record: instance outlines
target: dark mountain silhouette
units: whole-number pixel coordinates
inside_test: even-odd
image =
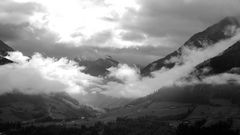
[[[24,94],[17,92],[12,92],[14,93],[9,93],[1,95],[0,96],[0,122],[19,121],[34,121],[32,120],[39,121],[57,120],[78,119],[83,117],[90,118],[88,117],[93,117],[96,115],[97,111],[93,110],[92,108],[87,106],[81,105],[77,101],[66,94],[64,93],[59,93],[47,95],[48,94],[30,95]]]
[[[0,57],[0,65],[9,64],[7,63],[12,63],[12,61],[1,56]]]
[[[74,60],[79,63],[79,66],[84,66],[87,68],[82,72],[84,72],[91,75],[96,76],[104,76],[110,71],[106,70],[111,67],[116,67],[119,63],[119,62],[115,60],[110,56],[105,57],[107,58],[102,58],[95,60],[80,59],[76,58]]]
[[[6,44],[2,41],[0,39],[0,65],[3,65],[8,63],[12,63],[12,61],[5,58],[3,57],[5,56],[9,53],[8,52],[14,51],[14,49],[13,49]]]
[[[2,41],[0,39],[0,55],[2,56],[6,56],[7,54],[7,52],[10,52],[15,50],[13,49],[6,44]]]
[[[240,26],[239,20],[237,18],[231,17],[226,17],[218,23],[214,25],[209,27],[205,30],[194,35],[178,49],[165,57],[151,63],[141,70],[141,73],[143,76],[150,75],[151,72],[159,70],[163,67],[170,68],[174,67],[176,64],[176,62],[171,62],[170,59],[175,57],[177,58],[181,57],[183,48],[187,47],[188,48],[206,48],[204,47],[210,46],[219,41],[222,40],[229,38],[235,35],[237,30]],[[177,64],[181,64],[181,61],[180,63]]]

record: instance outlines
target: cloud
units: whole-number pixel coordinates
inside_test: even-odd
[[[24,33],[26,28],[27,28],[28,24],[15,24],[17,25],[13,24],[0,24],[0,39],[3,40],[7,41],[10,40],[14,40],[21,39],[22,37],[22,35],[26,34]]]
[[[36,12],[40,12],[44,10],[43,9],[39,4],[32,2],[17,3],[17,2],[10,0],[1,0],[0,5],[0,14],[1,24],[13,24],[18,25],[24,23],[29,23],[29,20],[32,15]]]
[[[145,38],[144,34],[142,34],[131,32],[125,32],[121,33],[121,35],[123,40],[132,41],[143,41],[146,37]]]
[[[23,40],[28,33],[27,31],[28,31],[31,26],[31,18],[37,13],[43,12],[44,11],[43,7],[39,4],[32,2],[27,2],[19,3],[12,0],[1,0],[0,5],[0,21],[1,19],[0,26],[0,38],[1,40],[10,41],[14,40],[21,39]]]
[[[123,81],[124,82],[131,82],[139,79],[139,77],[137,75],[139,72],[137,68],[130,67],[126,64],[119,64],[118,67],[112,67],[108,69],[110,72],[108,76],[111,77],[116,77],[114,78],[119,79]]]
[[[88,87],[92,86],[101,80],[100,78],[96,78],[92,76],[85,74],[81,72],[85,67],[79,67],[72,61],[70,61],[65,58],[58,59],[46,57],[44,57],[40,54],[37,53],[30,58],[21,54],[23,53],[17,52],[12,52],[7,58],[16,62],[14,63],[0,66],[0,79],[1,77],[0,86],[0,93],[9,92],[13,90],[17,90],[25,93],[32,94],[44,93],[63,92],[67,92],[71,94],[75,93],[79,93],[83,94],[86,93]]]
[[[223,74],[210,76],[211,77],[207,77],[202,80],[203,83],[208,84],[216,85],[221,84],[227,84],[231,83],[240,84],[240,76],[236,74],[224,73]],[[199,83],[198,81],[197,83]]]
[[[97,1],[93,0],[87,1],[86,0],[80,1],[75,0],[63,1],[59,2],[54,0],[50,2],[45,0],[40,1],[34,0],[16,0],[11,2],[16,5],[34,6],[31,8],[26,8],[26,17],[25,21],[29,22],[31,28],[36,29],[45,29],[54,34],[55,38],[54,39],[55,43],[59,43],[63,45],[69,45],[73,44],[75,45],[70,47],[89,46],[104,48],[108,47],[117,48],[128,48],[132,47],[153,46],[163,46],[167,44],[174,44],[168,36],[160,37],[152,37],[147,33],[134,31],[130,29],[125,29],[122,24],[123,22],[127,21],[132,22],[126,16],[133,18],[132,14],[136,13],[136,18],[142,13],[138,12],[140,6],[136,0],[125,0],[121,1],[112,0],[114,1],[106,0]],[[8,9],[6,13],[10,15],[10,11]],[[16,10],[22,10],[22,7]],[[15,22],[12,20],[13,24]]]
[[[115,1],[78,1],[72,0],[68,1],[64,1],[56,5],[54,1],[48,2],[50,1],[18,0],[5,0],[0,2],[1,8],[4,11],[4,15],[0,23],[0,40],[3,40],[15,49],[20,51],[27,55],[31,56],[33,53],[38,52],[45,54],[51,57],[67,57],[72,58],[85,55],[89,56],[92,55],[96,58],[100,56],[108,55],[112,55],[121,62],[124,62],[145,65],[150,61],[156,59],[160,56],[164,55],[169,48],[165,48],[147,47],[149,43],[148,43],[143,47],[139,43],[142,34],[137,35],[133,33],[121,30],[118,26],[120,17],[131,9],[131,6],[127,0],[127,3]],[[107,10],[105,14],[100,10],[101,17],[95,18],[94,14],[92,17],[83,19],[76,11],[63,10],[66,8],[72,6],[64,6],[70,4],[76,5],[74,7],[81,9],[81,2],[85,3],[85,5],[91,5],[94,7],[88,11],[95,13],[95,9],[105,9],[103,11]],[[61,35],[52,28],[52,23],[59,23],[64,22],[58,26],[68,31],[64,37],[73,37],[75,41],[81,40],[81,42],[65,42],[61,39]],[[84,32],[80,26],[86,24],[81,20],[92,21],[91,23],[86,23],[89,29],[98,29],[96,25],[99,21],[93,21],[96,20],[101,20],[99,25],[104,25],[101,29],[93,33],[89,36],[88,32]],[[55,14],[49,14],[49,12],[58,12],[58,7],[60,10],[59,12],[69,11],[67,14],[63,13],[63,17],[63,21],[52,22],[51,19]],[[110,22],[102,17],[102,16],[113,19],[116,21]],[[69,16],[70,12],[75,21],[64,17]],[[143,54],[146,56],[141,61],[137,58]],[[163,50],[163,48],[166,49],[159,53],[155,52],[158,50]],[[119,11],[115,7],[120,3]],[[111,26],[111,28],[104,29],[106,27]],[[55,7],[57,11],[47,11],[50,10],[55,10]],[[72,30],[71,26],[77,29]],[[114,29],[112,29],[112,24],[114,24]],[[98,50],[98,55],[94,50]],[[142,47],[137,49],[136,46]],[[87,14],[88,10],[84,12]],[[64,42],[57,42],[61,40]],[[131,39],[134,39],[132,43]],[[153,50],[155,54],[152,54]],[[74,17],[79,15],[79,17]],[[130,47],[128,51],[128,47]]]
[[[28,55],[36,52],[40,52],[54,57],[77,56],[77,49],[80,55],[88,53],[90,54],[99,48],[99,52],[110,53],[106,55],[116,55],[120,60],[129,61],[125,59],[131,59],[131,62],[143,65],[147,64],[147,61],[152,61],[161,57],[174,50],[181,45],[192,35],[202,30],[227,16],[238,16],[240,4],[238,0],[233,0],[226,2],[226,0],[215,0],[211,1],[205,0],[126,0],[119,1],[115,0],[64,0],[60,1],[54,0],[4,0],[0,2],[0,11],[2,11],[0,15],[0,39],[9,42],[17,50],[23,51],[23,53]],[[136,58],[144,54],[143,63]],[[115,53],[121,51],[121,55]]]

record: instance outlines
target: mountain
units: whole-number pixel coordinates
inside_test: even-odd
[[[14,49],[13,49],[6,44],[2,41],[0,39],[0,65],[3,65],[8,63],[12,63],[12,61],[5,58],[3,57],[6,56],[8,52],[14,51]]]
[[[240,40],[233,45],[217,56],[214,57],[196,66],[195,70],[190,74],[196,76],[199,78],[201,78],[201,76],[206,76],[218,74],[227,72],[238,73],[239,73],[240,63]]]
[[[93,117],[97,114],[97,111],[93,110],[92,108],[87,106],[81,105],[77,101],[66,94],[64,93],[59,93],[47,95],[46,94],[32,95],[23,94],[18,92],[12,92],[14,93],[9,93],[1,95],[0,96],[0,122],[19,121],[46,121],[57,120],[78,119],[84,117],[86,118]]]
[[[102,58],[95,60],[90,60],[77,58],[73,59],[80,65],[78,66],[84,66],[87,68],[82,72],[84,72],[91,75],[96,76],[104,76],[110,71],[106,70],[111,67],[116,67],[119,63],[119,62],[115,60],[110,56],[105,57],[107,58]]]
[[[89,93],[85,95],[77,96],[76,98],[79,102],[80,104],[84,104],[96,107],[102,109],[110,109],[119,107],[123,106],[127,104],[131,101],[132,101],[132,99],[124,98],[118,98],[109,96],[99,93]]]
[[[175,51],[160,59],[151,63],[141,70],[141,74],[144,76],[150,75],[151,72],[159,70],[164,67],[169,68],[171,68],[175,66],[176,65],[176,61],[177,60],[173,61],[173,58],[176,58],[181,61],[180,56],[181,58],[182,51],[185,47],[190,48],[204,48],[208,46],[210,46],[219,41],[222,40],[229,38],[235,35],[237,31],[237,28],[240,28],[240,23],[238,19],[233,17],[226,17],[218,23],[213,25],[213,26],[208,27],[207,29],[192,36],[188,41],[184,43],[185,44]],[[180,64],[181,64],[181,62],[177,63]]]
[[[206,125],[210,125],[219,121],[229,119],[233,119],[233,125],[240,128],[239,122],[240,108],[239,109],[240,101],[240,91],[239,93],[240,85],[231,81],[229,83],[223,84],[203,84],[205,83],[182,85],[175,85],[159,89],[155,92],[145,97],[134,100],[126,105],[112,110],[103,115],[102,119],[106,121],[112,120],[118,117],[127,117],[134,118],[144,116],[156,116],[165,121],[167,121],[174,125],[180,121],[196,121],[204,119],[206,120]],[[229,17],[210,27],[204,31],[195,35],[188,41],[177,51],[149,65],[154,66],[142,75],[149,75],[150,71],[154,71],[164,67],[170,68],[174,66],[175,63],[167,63],[168,60],[175,56],[180,57],[182,48],[186,46],[190,47],[203,48],[207,45],[211,45],[216,42],[222,39],[228,38],[234,35],[237,27],[240,27],[238,21],[236,23],[234,18],[229,18]],[[222,52],[218,55],[196,66],[194,72],[190,74],[198,77],[207,76],[223,73],[240,74],[240,40],[230,47]],[[231,32],[226,32],[225,27],[229,26],[234,26]],[[204,36],[206,41],[202,40]]]

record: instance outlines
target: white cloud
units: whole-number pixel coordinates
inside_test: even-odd
[[[132,46],[136,46],[139,44],[131,43],[129,46],[129,43],[124,43],[119,34],[118,31],[122,31],[119,25],[119,20],[121,20],[124,15],[129,10],[138,10],[139,6],[135,0],[102,0],[98,1],[94,0],[60,0],[40,0],[16,0],[14,1],[22,3],[29,2],[34,2],[40,4],[45,8],[45,12],[37,12],[30,18],[30,22],[32,25],[34,27],[47,29],[57,34],[58,38],[57,43],[72,43],[76,46],[82,46],[86,45],[88,46],[109,47],[120,48]],[[114,38],[110,37],[103,43],[99,43],[94,39],[99,37],[97,35],[105,31],[109,31],[114,34]]]
[[[126,82],[138,80],[140,78],[137,75],[139,72],[137,68],[130,67],[126,64],[119,64],[118,67],[112,67],[108,69],[110,72],[108,76],[110,77],[114,77],[123,81]]]
[[[224,84],[233,83],[240,84],[240,75],[227,73],[222,73],[224,74],[216,75],[204,78],[202,82],[208,84],[216,85],[219,84]]]
[[[13,52],[7,57],[17,63],[7,64],[0,67],[0,79],[1,77],[0,86],[0,93],[7,92],[14,90],[18,90],[22,92],[29,93],[45,93],[58,92],[79,93],[84,94],[90,86],[97,84],[102,79],[85,74],[80,71],[84,69],[84,67],[79,67],[72,61],[67,60],[66,58],[56,59],[52,58],[44,57],[40,54],[37,53],[30,58],[24,56],[19,52]]]

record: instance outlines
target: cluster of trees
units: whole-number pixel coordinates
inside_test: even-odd
[[[206,121],[199,121],[194,124],[182,123],[176,128],[169,126],[169,123],[163,122],[157,117],[152,117],[141,117],[133,119],[125,118],[117,118],[116,121],[106,123],[98,122],[91,126],[87,126],[83,125],[78,127],[73,127],[75,126],[70,127],[61,125],[57,125],[39,126],[33,125],[29,126],[25,126],[19,123],[10,123],[0,124],[0,134],[13,135],[49,135],[47,134],[56,135],[215,135],[213,134],[222,135],[238,135],[239,132],[231,129],[232,123],[228,121],[226,122],[220,122],[211,126],[207,127],[203,126]]]
[[[157,117],[153,117],[147,116],[149,117],[142,117],[134,119],[125,118],[117,118],[115,121],[106,123],[100,122],[95,123],[94,125],[88,126],[83,125],[78,127],[76,126],[58,125],[38,126],[34,125],[34,124],[29,126],[23,125],[19,123],[10,123],[0,124],[0,132],[5,134],[8,135],[49,135],[47,134],[56,135],[174,135],[175,131],[173,127],[169,126],[169,124],[165,122],[163,122],[159,119]]]

